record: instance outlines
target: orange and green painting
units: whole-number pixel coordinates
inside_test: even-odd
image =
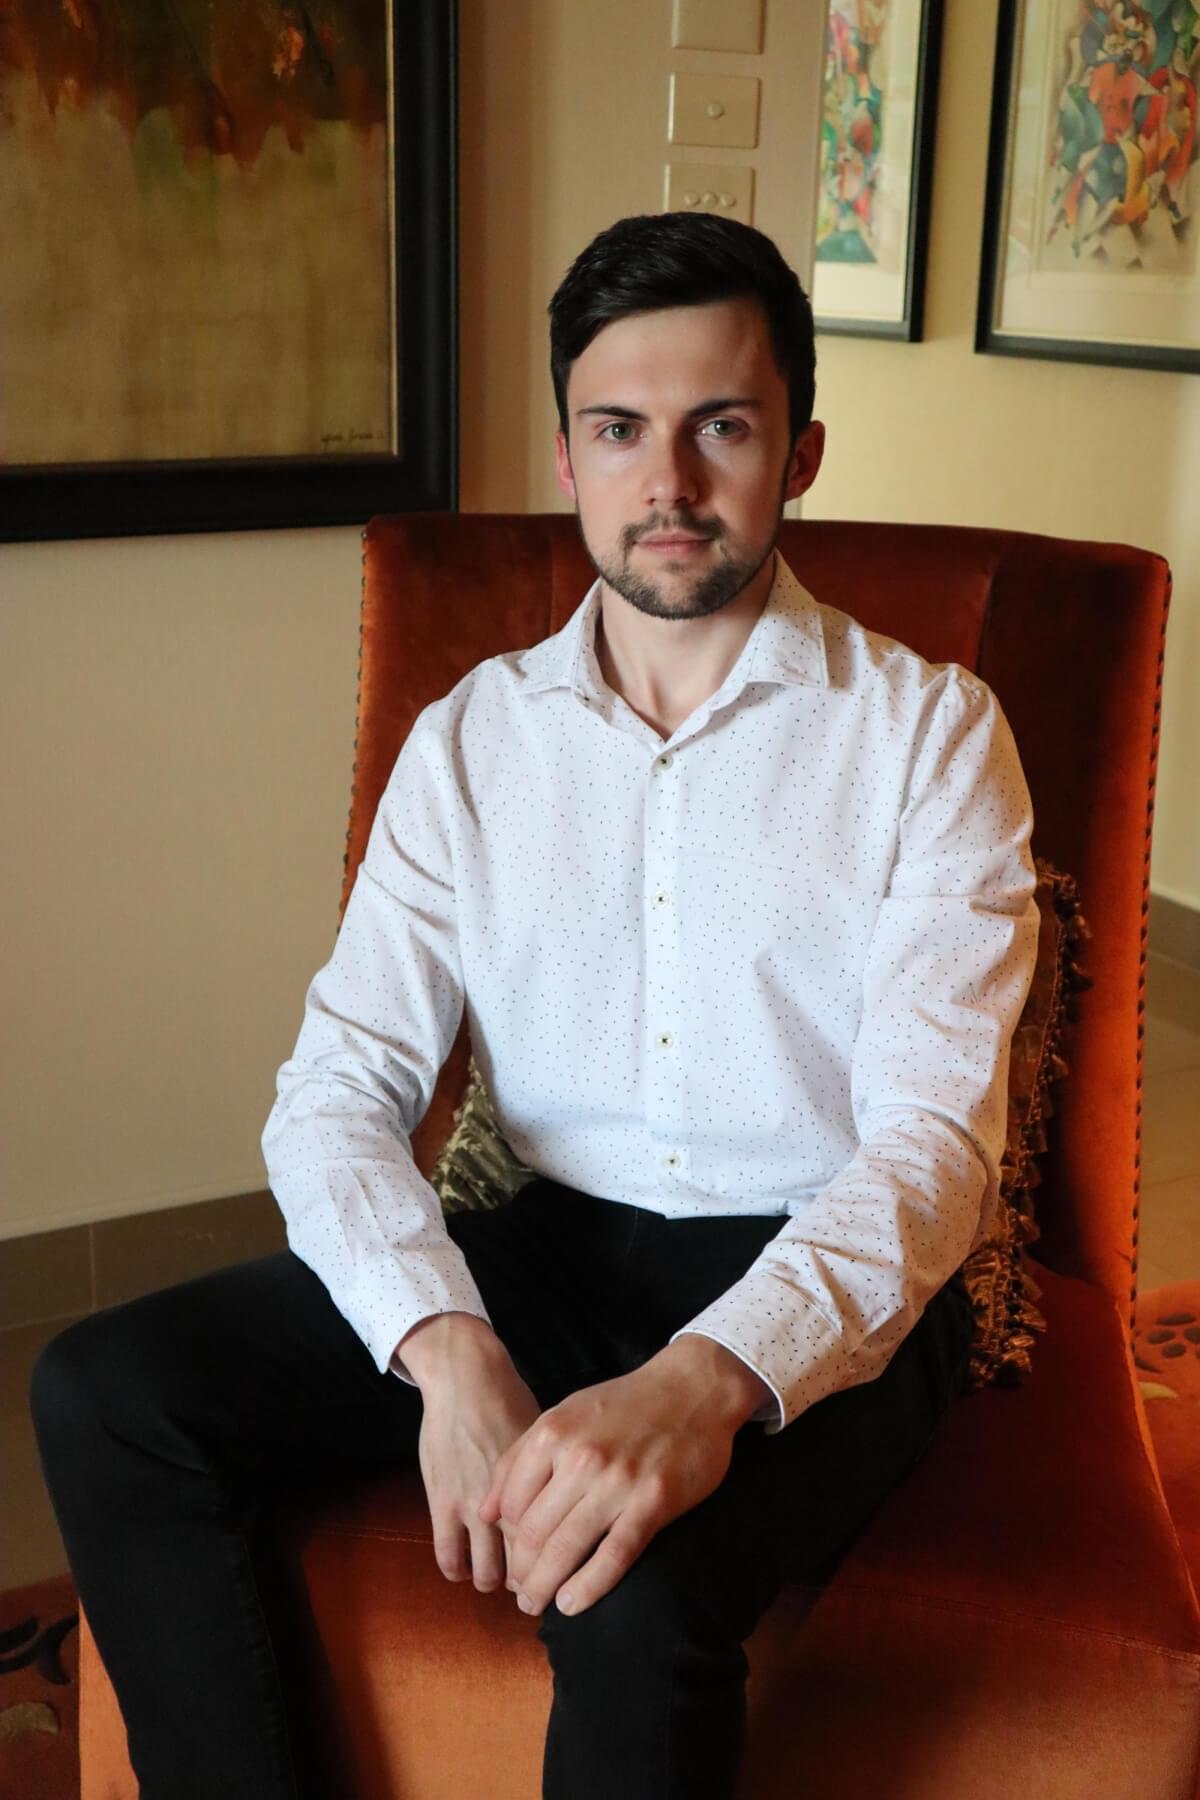
[[[0,458],[7,466],[326,454],[397,449],[395,430],[387,0],[0,0]]]
[[[819,162],[818,212],[815,253],[818,262],[876,264],[881,230],[878,213],[885,117],[886,76],[882,67],[886,56],[889,0],[831,0],[828,16]]]
[[[1200,0],[1060,0],[1056,37],[1057,81],[1047,163],[1049,182],[1044,201],[1040,267],[1193,277],[1196,271],[1196,214],[1200,196],[1200,147],[1197,88],[1200,77]]]

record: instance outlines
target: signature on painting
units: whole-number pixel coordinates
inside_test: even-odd
[[[347,445],[352,446],[377,442],[381,440],[383,434],[373,430],[352,429],[348,432],[334,431],[322,433],[319,440],[322,448],[334,448]]]

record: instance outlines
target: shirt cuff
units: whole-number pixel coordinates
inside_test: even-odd
[[[854,1380],[842,1325],[831,1320],[808,1300],[772,1273],[750,1270],[683,1329],[709,1336],[743,1360],[770,1388],[776,1401],[764,1426],[768,1435],[775,1435],[816,1402]],[[765,1415],[765,1406],[753,1418]]]
[[[344,1280],[329,1277],[319,1266],[313,1270],[325,1282],[336,1305],[368,1349],[379,1372],[401,1372],[396,1367],[398,1345],[414,1327],[429,1316],[450,1312],[463,1312],[492,1323],[467,1264],[457,1245],[447,1236],[409,1249],[384,1244],[361,1255]],[[306,1245],[294,1240],[290,1231],[291,1247],[304,1262]]]

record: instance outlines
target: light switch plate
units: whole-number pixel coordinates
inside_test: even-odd
[[[706,211],[734,218],[745,224],[753,223],[754,169],[746,166],[670,163],[666,166],[665,193],[665,211]]]
[[[672,47],[759,54],[762,47],[763,0],[673,0]]]
[[[757,78],[673,72],[670,78],[670,112],[668,136],[671,143],[728,148],[754,148],[757,144],[760,83]]]

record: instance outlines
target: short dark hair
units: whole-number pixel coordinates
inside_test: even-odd
[[[776,363],[788,382],[790,428],[793,442],[812,420],[815,391],[815,345],[812,307],[798,279],[772,240],[759,230],[721,215],[695,211],[630,216],[605,229],[576,257],[549,303],[552,378],[562,432],[568,436],[567,385],[571,366],[605,325],[635,313],[749,297],[764,307]]]

